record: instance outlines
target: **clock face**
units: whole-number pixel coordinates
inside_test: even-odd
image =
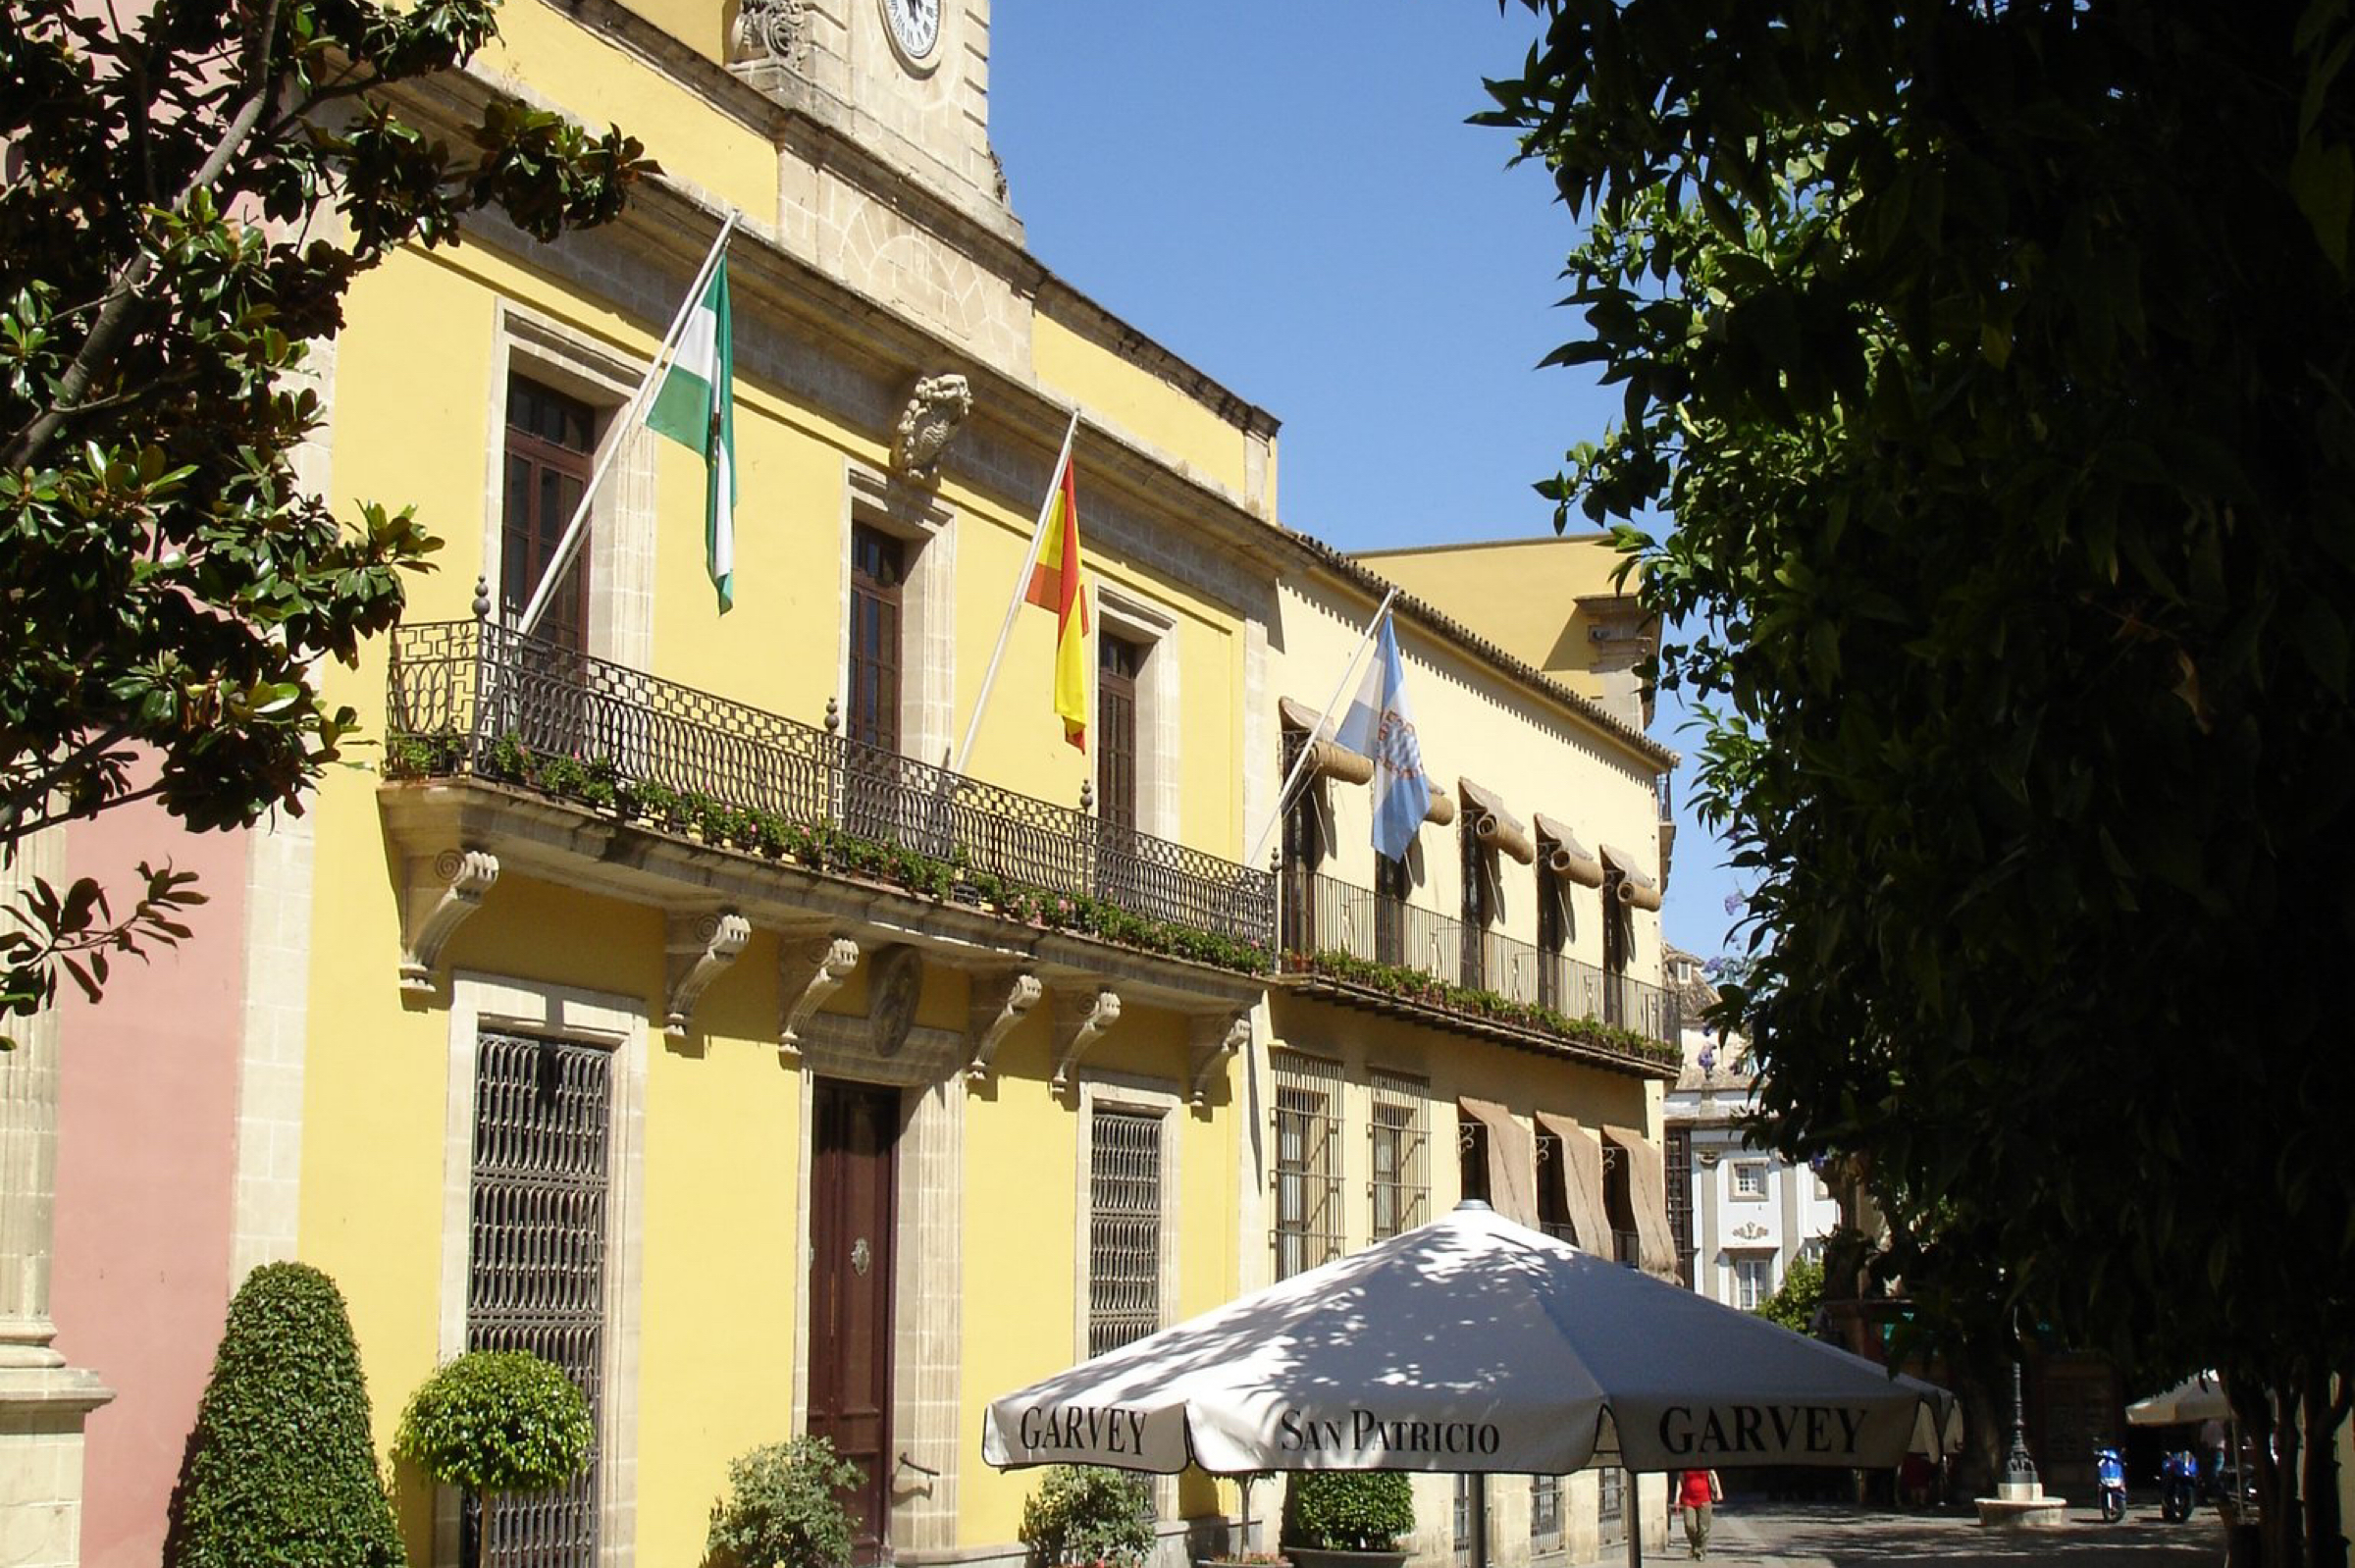
[[[900,50],[912,61],[922,61],[932,54],[938,41],[941,16],[941,0],[881,0],[882,10],[891,35]]]

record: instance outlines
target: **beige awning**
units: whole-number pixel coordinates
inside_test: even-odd
[[[1587,888],[1600,888],[1604,881],[1604,869],[1599,860],[1585,848],[1568,826],[1543,813],[1534,813],[1534,819],[1541,841],[1551,840],[1552,846],[1544,862],[1546,871],[1561,879]]]
[[[1279,698],[1280,716],[1283,724],[1313,738],[1307,742],[1311,757],[1309,770],[1311,774],[1334,778],[1349,784],[1364,784],[1371,780],[1374,770],[1373,760],[1328,737],[1317,735],[1319,713],[1290,698]]]
[[[1458,1098],[1459,1109],[1477,1119],[1487,1130],[1487,1156],[1492,1207],[1499,1214],[1534,1229],[1540,1226],[1534,1185],[1535,1138],[1502,1105],[1469,1098]]]
[[[1647,1273],[1665,1280],[1676,1280],[1678,1262],[1667,1223],[1663,1162],[1659,1148],[1647,1141],[1639,1130],[1607,1124],[1601,1129],[1621,1151],[1629,1170],[1629,1193],[1638,1234],[1639,1266]]]
[[[1603,1192],[1602,1154],[1599,1137],[1570,1118],[1540,1110],[1535,1117],[1541,1128],[1553,1134],[1561,1146],[1566,1201],[1578,1247],[1607,1259],[1612,1249]]]
[[[1455,820],[1457,809],[1453,800],[1443,789],[1433,783],[1425,820],[1436,825],[1444,826]]]
[[[1523,864],[1535,863],[1535,848],[1525,828],[1505,808],[1500,798],[1468,778],[1458,779],[1476,836],[1482,844],[1492,846]]]
[[[1662,902],[1659,886],[1649,874],[1641,869],[1633,857],[1629,853],[1605,842],[1598,846],[1605,865],[1620,874],[1619,896],[1622,902],[1647,911],[1658,911]]]

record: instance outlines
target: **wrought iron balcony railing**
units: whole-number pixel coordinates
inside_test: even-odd
[[[1513,1003],[1544,1008],[1572,1019],[1590,1019],[1674,1046],[1680,1025],[1677,993],[1435,913],[1419,906],[1319,874],[1289,867],[1282,873],[1282,947],[1290,954],[1339,953],[1367,963],[1415,970],[1446,984],[1492,992]]]
[[[511,777],[518,756],[536,759],[534,778],[547,779],[546,758],[568,758],[599,784],[598,800],[698,799],[753,820],[804,834],[823,832],[926,858],[968,879],[991,878],[1007,887],[1053,898],[1082,895],[1136,916],[1273,954],[1276,915],[1273,874],[847,739],[833,733],[611,662],[572,653],[480,620],[402,626],[393,633],[388,744],[408,772]]]

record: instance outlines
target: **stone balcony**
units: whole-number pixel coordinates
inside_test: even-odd
[[[674,992],[733,954],[756,924],[780,931],[824,972],[856,962],[857,949],[904,942],[975,976],[975,1008],[1003,1014],[991,999],[1115,995],[1193,1016],[1206,1039],[1222,1045],[1263,991],[1275,953],[1274,875],[964,775],[852,742],[823,729],[472,620],[401,626],[392,637],[382,815],[407,875],[402,984],[429,991],[439,948],[502,868],[665,910],[673,917]]]

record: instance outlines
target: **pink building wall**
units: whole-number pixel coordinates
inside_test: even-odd
[[[196,871],[209,902],[183,916],[194,935],[179,947],[117,963],[102,1003],[91,1007],[68,981],[61,994],[59,1138],[51,1305],[59,1349],[72,1365],[95,1371],[117,1395],[88,1419],[80,1558],[86,1568],[154,1568],[160,1559],[169,1504],[226,1314],[241,1019],[248,834],[185,834],[161,812],[141,803],[69,829],[68,867],[101,880],[119,916],[129,911],[138,862],[170,859],[178,869]]]

